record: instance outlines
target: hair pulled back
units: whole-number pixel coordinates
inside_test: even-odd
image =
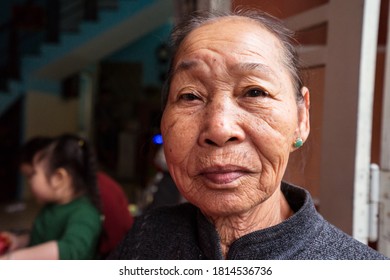
[[[65,134],[56,138],[44,149],[39,152],[38,159],[40,161],[44,161],[46,168],[46,176],[49,177],[59,168],[64,168],[69,174],[72,180],[75,194],[84,194],[88,196],[93,204],[101,211],[96,175],[97,169],[97,161],[93,150],[90,144],[83,138],[70,134]]]
[[[33,138],[32,138],[25,143],[21,148],[19,152],[19,164],[27,164],[32,165],[33,163],[34,156],[40,151],[47,147],[53,140],[53,138],[44,136],[38,136]]]

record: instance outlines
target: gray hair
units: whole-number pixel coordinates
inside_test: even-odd
[[[300,102],[304,99],[301,93],[301,89],[303,86],[303,82],[300,63],[296,49],[296,41],[294,38],[294,32],[287,28],[282,21],[262,11],[256,10],[239,10],[231,13],[211,12],[194,12],[191,16],[186,18],[180,23],[175,26],[171,34],[170,46],[171,56],[170,64],[166,81],[162,91],[162,104],[164,109],[168,98],[174,65],[173,64],[178,51],[184,39],[194,30],[207,23],[209,23],[225,17],[239,16],[253,20],[259,24],[278,38],[283,48],[283,55],[282,60],[291,76],[293,85],[296,95],[297,102]]]

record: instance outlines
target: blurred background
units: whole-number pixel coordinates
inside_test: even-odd
[[[0,229],[27,226],[38,210],[18,169],[17,154],[21,145],[31,137],[42,135],[53,136],[67,132],[79,134],[88,138],[94,145],[102,168],[123,186],[135,216],[152,203],[156,179],[161,171],[154,161],[161,144],[158,137],[161,114],[160,94],[168,66],[169,52],[168,36],[176,22],[194,10],[212,10],[229,11],[241,8],[258,8],[284,20],[289,27],[297,32],[299,51],[305,67],[306,82],[311,92],[311,135],[303,148],[292,155],[285,179],[306,188],[310,191],[321,214],[337,226],[358,239],[390,255],[390,110],[389,63],[386,58],[388,30],[389,0],[136,0],[1,0],[0,7]]]

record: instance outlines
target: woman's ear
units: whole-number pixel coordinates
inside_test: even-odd
[[[298,105],[298,137],[299,137],[304,141],[302,142],[306,142],[310,132],[310,117],[309,113],[310,105],[310,93],[308,88],[306,87],[302,87],[301,92],[303,99]]]

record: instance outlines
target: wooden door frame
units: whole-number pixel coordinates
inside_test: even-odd
[[[325,65],[325,80],[321,147],[320,154],[321,160],[320,183],[320,211],[325,218],[335,225],[364,243],[368,243],[368,208],[371,142],[372,118],[377,42],[377,34],[379,19],[380,0],[330,0],[327,4],[286,19],[286,25],[295,30],[300,30],[327,22],[327,44],[323,46],[304,46],[299,50],[305,65],[309,66],[318,65]]]
[[[379,230],[378,250],[384,254],[390,257],[390,121],[390,58],[390,18],[389,16],[387,26],[387,33],[386,56],[385,63],[384,86],[383,94],[381,130],[380,169],[380,197],[379,204],[380,202],[379,215]],[[390,5],[387,13],[390,15]]]

